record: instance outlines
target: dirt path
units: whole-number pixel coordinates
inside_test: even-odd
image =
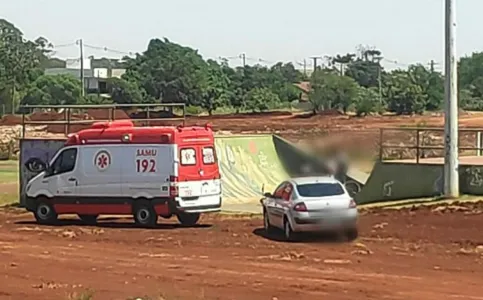
[[[133,229],[129,220],[103,220],[99,227],[80,226],[77,221],[69,220],[56,227],[39,226],[33,223],[31,215],[0,211],[0,259],[1,277],[0,299],[68,299],[69,293],[91,289],[95,292],[93,299],[123,299],[147,295],[154,299],[193,299],[323,299],[374,299],[483,299],[483,254],[478,253],[477,246],[482,243],[483,205],[474,204],[471,208],[453,207],[457,212],[421,208],[415,211],[374,212],[361,216],[361,237],[357,242],[344,244],[310,239],[302,243],[289,244],[264,237],[259,219],[212,216],[203,218],[203,226],[195,228],[180,228],[169,222],[154,230]]]

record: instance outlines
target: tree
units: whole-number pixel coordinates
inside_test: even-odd
[[[386,88],[386,93],[389,111],[399,114],[404,114],[423,113],[427,104],[428,95],[423,93],[423,87],[414,83],[409,72],[405,71],[398,70],[391,72]]]
[[[309,96],[311,102],[315,113],[321,110],[328,109],[335,107],[346,113],[358,95],[359,91],[359,85],[350,77],[337,75],[332,72],[320,71],[316,71],[313,75],[311,81],[311,88],[312,90]]]
[[[21,101],[21,105],[68,105],[77,104],[82,101],[81,85],[77,78],[67,75],[42,75],[29,85],[27,89],[26,94]]]
[[[117,78],[109,78],[107,82],[107,87],[110,92],[112,101],[118,104],[133,104],[147,102],[143,100],[143,96],[142,92],[139,88],[135,82],[131,82],[123,79]]]
[[[245,98],[246,108],[254,112],[259,111],[261,112],[269,109],[273,105],[279,102],[280,100],[277,95],[267,88],[255,88],[246,93]]]
[[[333,89],[331,88],[334,75],[322,70],[318,70],[311,74],[311,78],[310,85],[311,89],[309,93],[309,100],[312,106],[313,112],[315,114],[326,109],[331,109],[332,102],[335,97],[333,93]]]
[[[207,64],[195,50],[171,42],[167,39],[162,40],[156,39],[152,39],[149,44],[147,49],[143,54],[139,54],[133,59],[127,59],[126,64],[127,68],[126,73],[123,78],[129,81],[136,82],[140,87],[144,89],[149,96],[157,101],[166,102],[185,103],[188,105],[199,105],[203,94],[206,88]]]
[[[22,32],[11,23],[3,19],[0,19],[0,58],[0,87],[3,95],[8,95],[2,104],[9,110],[13,112],[15,107],[16,91],[22,89],[32,82],[36,78],[42,74],[40,67],[39,52],[35,43],[24,39]]]
[[[433,71],[426,68],[422,64],[408,66],[408,75],[411,81],[416,85],[420,86],[423,94],[427,96],[425,107],[425,110],[433,110],[440,109],[442,105],[444,96],[444,88],[443,79],[441,75]]]
[[[230,84],[230,80],[226,74],[223,71],[220,65],[213,60],[209,60],[208,63],[209,67],[208,68],[207,85],[206,90],[202,98],[200,105],[203,108],[207,110],[210,116],[212,115],[213,111],[220,107],[225,106],[229,103],[230,95],[228,91]]]
[[[337,108],[342,110],[345,115],[358,96],[359,92],[359,86],[355,80],[349,77],[345,76],[341,76],[329,75],[333,78],[331,82],[332,86],[330,87],[333,91],[334,100],[333,98],[332,103]]]
[[[381,107],[378,91],[374,88],[369,88],[359,87],[357,96],[355,99],[354,107],[357,116],[365,116],[372,113],[379,111]]]

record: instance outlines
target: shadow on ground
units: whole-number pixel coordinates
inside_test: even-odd
[[[104,228],[123,229],[160,229],[164,230],[173,229],[181,229],[204,228],[211,228],[213,224],[199,224],[192,226],[187,226],[179,224],[173,223],[158,223],[155,227],[151,228],[145,228],[137,226],[135,223],[121,222],[116,221],[124,221],[127,219],[121,218],[108,218],[99,220],[97,224],[87,224],[80,220],[74,219],[60,219],[53,224],[47,225],[43,225],[39,224],[35,221],[18,221],[14,224],[21,225],[33,225],[45,227],[58,227],[71,226],[94,227]]]
[[[331,233],[299,233],[295,242],[300,243],[331,243],[335,244],[344,243],[348,241],[346,239],[342,239],[339,235]],[[255,235],[271,241],[280,242],[287,242],[284,236],[283,231],[279,230],[276,230],[272,233],[267,233],[264,228],[258,228],[251,232]]]

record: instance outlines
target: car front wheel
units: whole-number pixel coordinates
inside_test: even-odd
[[[265,209],[263,215],[264,229],[267,233],[272,233],[274,228],[270,223],[269,216],[268,218],[268,214]]]

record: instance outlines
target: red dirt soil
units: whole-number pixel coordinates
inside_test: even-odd
[[[310,239],[300,243],[288,243],[277,241],[278,237],[265,238],[261,220],[247,217],[223,217],[219,215],[209,215],[202,218],[202,226],[194,228],[182,228],[169,221],[153,230],[133,229],[130,220],[104,220],[97,226],[83,226],[76,220],[67,220],[54,227],[36,225],[30,215],[5,210],[0,212],[0,263],[3,268],[0,299],[67,299],[70,293],[91,289],[94,293],[93,299],[120,299],[148,296],[152,299],[335,299],[483,299],[483,253],[482,248],[483,204],[474,204],[470,206],[454,206],[443,208],[423,208],[398,211],[377,211],[362,213],[360,223],[361,237],[354,243],[339,243]]]

